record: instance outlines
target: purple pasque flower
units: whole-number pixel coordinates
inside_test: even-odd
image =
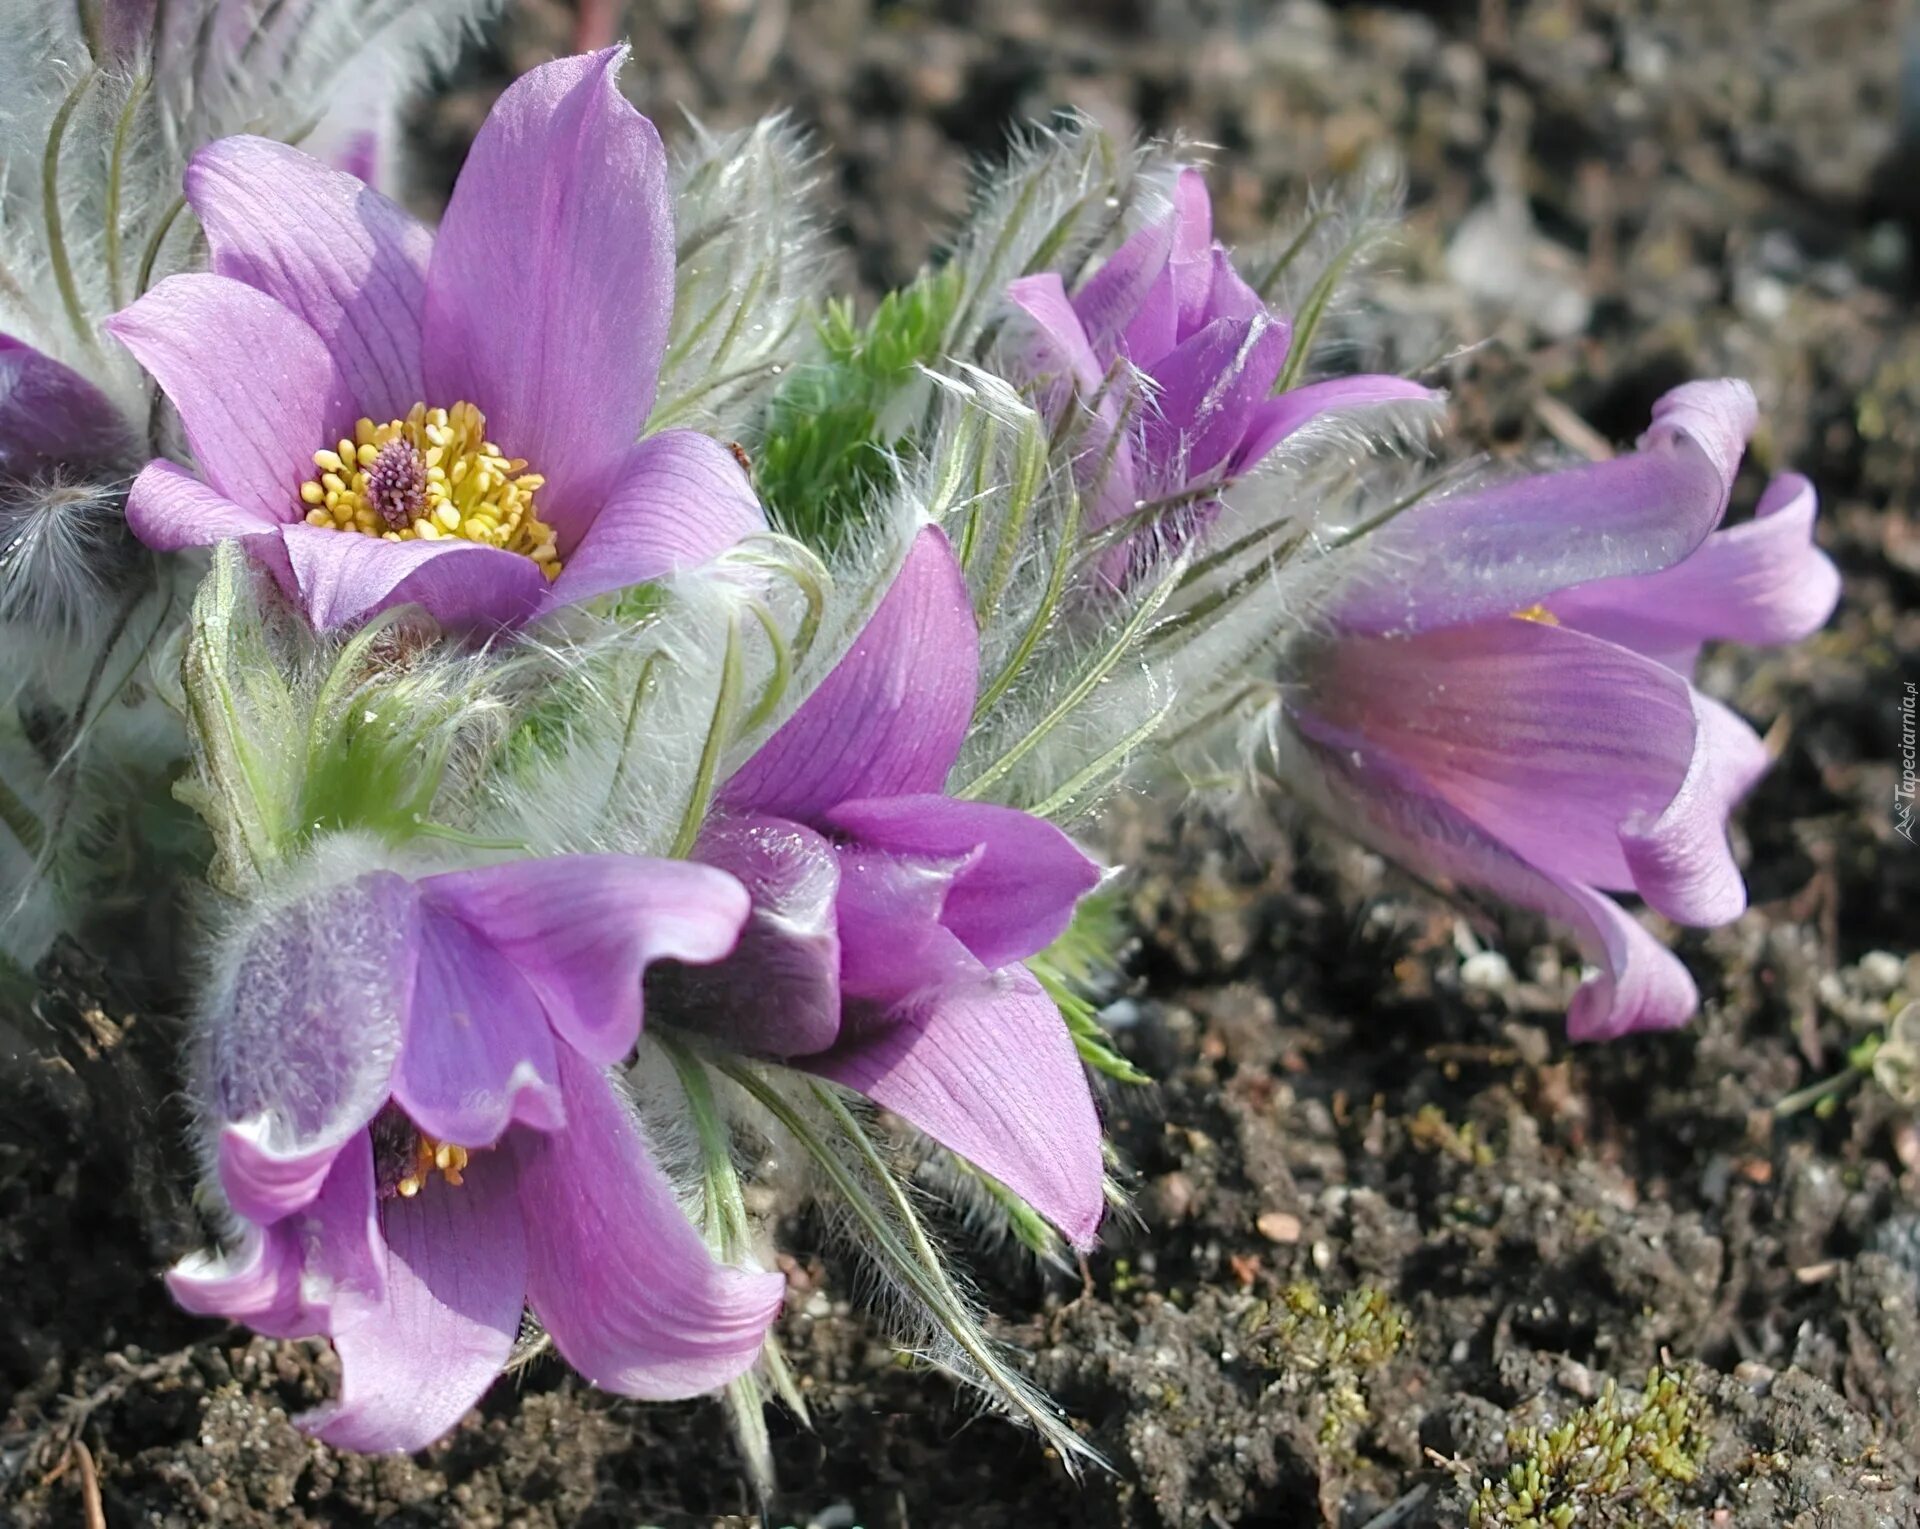
[[[0,333],[0,484],[24,481],[63,467],[80,472],[129,464],[138,450],[124,417],[97,385],[66,365],[23,341]]]
[[[1190,496],[1197,487],[1222,486],[1254,469],[1286,436],[1331,411],[1434,397],[1430,389],[1394,376],[1348,376],[1275,392],[1287,360],[1292,328],[1238,275],[1227,250],[1213,239],[1210,201],[1201,172],[1185,168],[1177,177],[1169,215],[1135,233],[1070,297],[1058,272],[1019,278],[1008,286],[1009,301],[1025,316],[1008,361],[1017,381],[1050,381],[1048,412],[1056,413],[1072,398],[1092,409],[1075,457],[1091,494],[1083,525],[1094,532],[1123,519],[1153,500],[1186,500],[1183,507],[1158,522],[1159,546],[1171,549],[1204,529],[1218,508],[1217,500]],[[1125,387],[1114,374],[1122,364],[1142,376],[1152,391],[1143,419],[1123,421]],[[1134,550],[1120,549],[1102,566],[1118,582],[1153,544],[1144,540]]]
[[[705,560],[765,523],[743,473],[721,444],[686,430],[634,440],[650,409],[672,312],[675,256],[667,163],[656,131],[617,92],[621,49],[537,67],[506,90],[477,137],[436,236],[376,192],[286,146],[246,136],[219,141],[194,157],[186,193],[208,236],[212,270],[164,281],[107,325],[158,380],[179,412],[200,476],[157,460],[134,483],[127,514],[138,536],[162,551],[243,537],[322,630],[401,603],[419,603],[446,624],[503,625]]]
[[[1101,1132],[1088,1084],[1062,1016],[1021,962],[1058,938],[1101,872],[1059,829],[1017,809],[950,798],[944,788],[970,722],[978,684],[978,636],[961,573],[943,533],[920,530],[895,581],[846,656],[787,723],[728,781],[694,855],[735,875],[753,894],[753,913],[731,958],[674,981],[671,1018],[749,1054],[770,1057],[864,1093],[1010,1188],[1082,1247],[1090,1243],[1104,1206]]]
[[[1631,891],[1674,921],[1709,927],[1741,914],[1747,894],[1727,841],[1727,815],[1768,765],[1761,739],[1729,710],[1689,681],[1704,641],[1787,642],[1809,635],[1828,618],[1840,592],[1837,570],[1813,544],[1814,488],[1795,474],[1772,481],[1752,521],[1718,531],[1756,407],[1744,382],[1690,383],[1662,397],[1636,452],[1609,462],[1525,478],[1417,506],[1372,535],[1370,568],[1333,601],[1332,634],[1309,649],[1286,707],[1299,779],[1328,809],[1381,851],[1428,875],[1483,889],[1568,924],[1596,969],[1572,1002],[1568,1030],[1578,1040],[1683,1024],[1699,1006],[1688,972],[1606,893]]]
[[[188,1310],[235,1319],[271,1337],[327,1336],[343,1365],[338,1401],[301,1421],[328,1443],[359,1450],[419,1449],[447,1432],[503,1369],[530,1305],[565,1358],[598,1387],[650,1400],[689,1397],[723,1385],[753,1364],[783,1296],[780,1276],[716,1264],[605,1070],[626,1058],[640,1031],[642,970],[654,960],[711,961],[731,950],[749,907],[744,890],[710,867],[611,854],[527,860],[411,880],[381,869],[290,901],[249,934],[209,1004],[199,1083],[218,1183],[237,1221],[228,1252],[189,1258],[169,1275],[170,1289]]]

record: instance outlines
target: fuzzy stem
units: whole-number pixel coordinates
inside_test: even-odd
[[[1312,288],[1295,321],[1287,357],[1272,390],[1275,395],[1282,394],[1295,386],[1307,362],[1317,330],[1323,321],[1337,285],[1362,247],[1363,241],[1357,238],[1350,241],[1338,252]]]
[[[110,300],[114,309],[119,310],[125,303],[121,255],[121,204],[128,139],[139,107],[148,87],[148,76],[143,74],[135,80],[116,124],[112,145],[104,213],[105,255],[108,273]]]
[[[1083,508],[1081,497],[1075,493],[1069,500],[1066,518],[1061,528],[1045,590],[1014,651],[980,696],[973,713],[973,725],[979,723],[1013,684],[1029,662],[1057,608],[1064,593]]]
[[[1108,647],[1076,680],[1066,693],[1037,725],[953,795],[963,799],[977,800],[1005,776],[1092,693],[1132,649],[1159,612],[1179,581],[1185,563],[1177,563],[1172,573],[1142,601]]]
[[[90,350],[97,350],[97,343],[80,298],[76,278],[64,236],[59,198],[59,159],[64,136],[75,109],[99,73],[97,67],[84,74],[69,91],[53,117],[42,161],[42,195],[48,254],[62,302],[77,338]]]
[[[911,1247],[839,1156],[825,1143],[802,1113],[761,1075],[745,1065],[724,1061],[715,1064],[766,1108],[820,1168],[835,1191],[871,1239],[874,1251],[931,1313],[940,1326],[1007,1403],[1022,1413],[1057,1450],[1071,1472],[1077,1455],[1099,1461],[1099,1457],[1055,1416],[1027,1395],[1025,1383],[1007,1368],[965,1315],[965,1307],[953,1291],[896,1181],[883,1164],[879,1174],[895,1207],[910,1229]],[[861,1132],[852,1144],[872,1150]]]
[[[672,858],[684,858],[691,852],[712,800],[720,758],[734,731],[733,721],[743,680],[738,615],[729,617],[728,637],[711,723],[703,746],[685,812],[668,855]]]
[[[156,225],[143,253],[135,290],[136,298],[148,290],[164,243],[174,223],[187,205],[184,197],[179,197],[172,203]]]
[[[1271,302],[1274,289],[1286,271],[1305,248],[1312,235],[1326,219],[1327,213],[1323,210],[1311,215],[1294,238],[1275,260],[1267,271],[1255,285],[1255,289],[1263,302]]]
[[[1049,819],[1061,818],[1096,786],[1102,783],[1102,778],[1122,764],[1126,758],[1152,738],[1174,710],[1174,703],[1170,700],[1140,725],[1063,783],[1045,798],[1024,810],[1037,817]]]

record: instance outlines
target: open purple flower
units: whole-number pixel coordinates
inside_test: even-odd
[[[978,682],[978,637],[960,570],[941,531],[921,530],[895,582],[845,658],[793,716],[728,782],[694,854],[736,875],[752,893],[754,909],[733,957],[677,982],[672,1018],[750,1054],[772,1057],[866,1094],[1012,1189],[1080,1246],[1089,1244],[1104,1206],[1101,1131],[1079,1056],[1058,1010],[1021,963],[1059,937],[1100,872],[1056,827],[1013,808],[956,800],[943,791],[971,718]]]
[[[339,1400],[302,1421],[327,1442],[360,1450],[419,1449],[445,1433],[503,1369],[530,1305],[562,1354],[596,1386],[649,1400],[686,1397],[716,1388],[751,1366],[783,1297],[781,1277],[716,1264],[604,1070],[628,1056],[641,1026],[641,973],[655,959],[708,962],[731,950],[749,904],[739,884],[709,867],[607,854],[530,860],[412,880],[381,870],[294,900],[248,938],[209,1008],[200,1089],[220,1187],[239,1224],[228,1252],[187,1259],[168,1282],[188,1310],[236,1319],[267,1335],[329,1337],[343,1367]]]
[[[158,380],[179,412],[201,476],[157,460],[134,483],[127,514],[138,536],[162,551],[242,537],[323,630],[401,603],[419,603],[446,624],[503,625],[705,560],[765,523],[742,471],[718,442],[681,429],[634,441],[650,409],[671,318],[675,259],[667,164],[657,133],[617,92],[620,49],[538,67],[506,90],[477,137],[436,237],[378,193],[286,146],[246,136],[218,141],[194,157],[186,193],[209,238],[212,272],[170,277],[107,325]]]
[[[1570,1007],[1569,1034],[1587,1040],[1684,1023],[1699,1000],[1686,969],[1604,892],[1635,892],[1657,911],[1685,924],[1720,925],[1743,912],[1747,893],[1727,843],[1726,818],[1768,763],[1759,737],[1730,711],[1688,682],[1703,641],[1782,642],[1804,637],[1825,622],[1839,595],[1838,573],[1813,543],[1814,489],[1797,475],[1774,480],[1750,522],[1718,531],[1756,406],[1743,382],[1690,383],[1662,397],[1636,453],[1613,461],[1514,481],[1417,506],[1374,534],[1371,568],[1334,602],[1333,633],[1305,658],[1287,716],[1323,804],[1377,848],[1415,869],[1537,909],[1569,925],[1597,970]]]
[[[1026,318],[1010,362],[1018,380],[1049,381],[1048,412],[1057,412],[1073,399],[1093,410],[1075,456],[1092,497],[1083,524],[1092,532],[1122,520],[1148,501],[1185,499],[1184,508],[1158,522],[1160,544],[1172,548],[1204,529],[1218,508],[1217,501],[1192,494],[1196,487],[1219,486],[1250,471],[1291,433],[1328,411],[1433,397],[1430,389],[1394,376],[1366,375],[1333,379],[1274,392],[1288,358],[1292,328],[1239,276],[1226,249],[1213,240],[1210,201],[1200,171],[1181,171],[1169,215],[1131,236],[1071,298],[1060,276],[1049,271],[1015,280],[1008,297]],[[1153,392],[1143,420],[1122,421],[1125,388],[1115,374],[1122,363],[1142,375]],[[1140,557],[1123,548],[1105,565],[1109,577],[1119,580]]]

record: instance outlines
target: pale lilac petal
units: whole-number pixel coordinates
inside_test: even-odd
[[[219,1158],[223,1190],[239,1215],[268,1223],[302,1208],[318,1193],[334,1155],[361,1135],[388,1098],[414,978],[414,907],[411,887],[397,874],[378,872],[275,908],[252,932],[230,967],[234,975],[209,995],[200,1027],[202,1104],[210,1128],[220,1131]]]
[[[55,463],[99,464],[120,461],[134,455],[137,447],[120,413],[97,387],[72,369],[11,336],[0,334],[0,476],[26,476],[30,471]]]
[[[602,853],[529,859],[427,878],[419,885],[424,907],[457,922],[489,947],[489,959],[506,963],[535,1000],[527,1009],[527,1022],[545,1029],[541,1014],[566,1044],[602,1066],[624,1058],[638,1039],[642,1015],[642,974],[650,962],[666,959],[706,964],[731,952],[750,908],[747,890],[722,870],[681,861]]]
[[[783,1300],[783,1277],[716,1263],[645,1144],[631,1112],[597,1068],[563,1048],[560,1061],[570,1127],[556,1134],[516,1133],[513,1142],[530,1239],[529,1302],[566,1360],[597,1387],[646,1400],[678,1400],[714,1390],[751,1368]]]
[[[1434,401],[1440,396],[1431,389],[1403,378],[1378,373],[1335,378],[1294,388],[1265,401],[1251,412],[1249,425],[1233,457],[1228,471],[1236,474],[1248,471],[1294,431],[1321,415],[1401,403]]]
[[[1007,290],[1011,302],[1024,317],[1012,334],[1013,367],[1020,376],[1031,379],[1059,378],[1066,383],[1052,409],[1068,408],[1076,393],[1081,406],[1091,404],[1094,411],[1075,437],[1076,473],[1094,489],[1083,522],[1088,530],[1096,530],[1127,515],[1135,505],[1136,485],[1131,444],[1124,434],[1116,436],[1121,416],[1123,387],[1117,380],[1111,385],[1056,272],[1018,279]]]
[[[944,784],[968,727],[978,682],[978,638],[964,579],[943,533],[929,526],[918,534],[894,583],[840,664],[766,744],[728,781],[720,796],[728,808],[807,821],[841,802],[866,797],[938,791]]]
[[[1692,696],[1698,724],[1692,760],[1684,781],[1671,802],[1658,815],[1627,821],[1620,836],[1635,888],[1651,906],[1679,922],[1709,927],[1730,922],[1746,910],[1746,888],[1728,844],[1726,826],[1730,811],[1764,773],[1769,763],[1764,744],[1751,728],[1721,704],[1696,692]]]
[[[1370,535],[1378,572],[1355,582],[1342,596],[1334,616],[1348,628],[1382,632],[1409,632],[1522,610],[1568,587],[1598,579],[1652,573],[1679,563],[1700,545],[1724,514],[1741,443],[1751,430],[1756,406],[1744,382],[1692,383],[1665,396],[1655,408],[1654,423],[1632,454],[1607,462],[1524,478],[1416,505]]]
[[[1159,391],[1155,407],[1144,423],[1149,458],[1178,469],[1173,482],[1186,483],[1199,478],[1229,458],[1248,431],[1256,410],[1268,397],[1286,354],[1287,329],[1262,315],[1246,322],[1224,319],[1209,322],[1153,367]]]
[[[421,327],[427,264],[433,242],[430,232],[398,206],[359,180],[287,145],[251,135],[219,140],[196,153],[185,175],[186,194],[207,235],[212,271],[261,290],[304,320],[328,346],[358,410],[378,421],[399,417],[425,397],[421,363]]]
[[[202,477],[223,497],[250,511],[284,522],[302,518],[298,488],[313,472],[312,453],[333,440],[356,418],[354,402],[325,343],[306,322],[266,294],[231,278],[203,272],[169,277],[104,325],[157,380],[178,412]]]
[[[1695,754],[1696,725],[1690,689],[1682,678],[1637,653],[1569,629],[1509,618],[1429,632],[1413,638],[1346,638],[1335,642],[1313,673],[1306,705],[1326,721],[1357,735],[1419,775],[1428,789],[1541,870],[1572,880],[1623,890],[1635,885],[1619,835],[1624,822],[1656,819],[1681,789]]]
[[[746,475],[729,451],[718,442],[690,430],[670,430],[648,438],[632,448],[609,497],[574,546],[564,548],[564,568],[552,591],[556,602],[574,602],[704,564],[745,537],[766,530],[766,518]]]
[[[825,815],[827,825],[865,845],[894,854],[960,862],[939,917],[983,966],[996,969],[1040,952],[1067,930],[1077,901],[1098,884],[1102,871],[1056,826],[1013,808],[926,795],[861,800],[842,804]]]
[[[616,83],[624,48],[541,65],[519,78],[497,101],[468,154],[434,244],[426,299],[425,366],[429,389],[437,398],[471,400],[486,413],[494,440],[547,478],[541,509],[566,546],[577,540],[608,494],[650,410],[672,311],[675,245],[667,160],[654,127],[623,98]]]
[[[421,1130],[436,1138],[470,1148],[490,1146],[516,1121],[541,1130],[557,1130],[566,1120],[559,1091],[554,1038],[539,998],[514,960],[427,892],[433,881],[422,884],[418,974],[392,1097]]]
[[[1083,397],[1091,398],[1100,392],[1105,371],[1065,290],[1061,276],[1053,271],[1015,279],[1007,288],[1008,301],[1025,317],[1018,330],[1018,368],[1025,376],[1063,376],[1078,385]]]
[[[1116,250],[1074,296],[1072,304],[1096,353],[1104,355],[1115,353],[1127,330],[1163,276],[1174,242],[1174,218],[1169,215],[1134,233]],[[1157,355],[1172,345],[1176,319],[1170,284],[1161,290],[1156,335],[1165,335],[1152,354]]]
[[[1605,1040],[1638,1030],[1671,1028],[1685,1023],[1698,1008],[1698,991],[1680,962],[1612,900],[1586,886],[1543,871],[1517,856],[1511,848],[1429,791],[1423,777],[1359,737],[1324,723],[1308,713],[1295,712],[1292,719],[1300,753],[1287,776],[1309,801],[1367,844],[1422,877],[1486,891],[1506,902],[1533,909],[1569,927],[1587,960],[1597,968],[1576,993],[1569,1011],[1568,1034],[1576,1040]]]
[[[458,1188],[435,1178],[415,1196],[382,1201],[386,1261],[384,1297],[337,1313],[332,1338],[341,1363],[340,1393],[334,1401],[294,1421],[335,1448],[366,1452],[419,1450],[441,1438],[478,1401],[505,1366],[519,1333],[527,1280],[527,1245],[510,1153],[500,1151],[474,1155]]]
[[[285,1338],[330,1334],[341,1313],[381,1299],[385,1288],[385,1263],[379,1230],[371,1142],[363,1130],[342,1146],[322,1187],[304,1208],[266,1228],[246,1221],[234,1246],[223,1254],[199,1253],[181,1262],[166,1277],[170,1293],[187,1311],[242,1322],[267,1336]]]
[[[964,858],[932,858],[890,854],[856,845],[839,846],[840,886],[836,907],[841,953],[840,983],[844,999],[891,1005],[930,989],[986,979],[987,971],[941,921],[942,909]]]
[[[1657,573],[1584,584],[1554,596],[1551,609],[1563,623],[1639,650],[1682,672],[1690,672],[1703,641],[1730,640],[1754,646],[1796,642],[1820,628],[1831,615],[1840,594],[1839,572],[1812,540],[1817,504],[1814,488],[1804,477],[1791,473],[1775,479],[1764,492],[1752,521],[1715,532],[1687,560]]]
[[[1202,172],[1188,167],[1179,173],[1174,190],[1174,230],[1167,270],[1177,311],[1178,337],[1181,342],[1221,315],[1210,307],[1217,267],[1217,253],[1213,240],[1210,198]]]
[[[129,492],[126,513],[130,528],[146,546],[165,553],[188,547],[209,546],[229,539],[259,536],[276,531],[280,523],[266,514],[237,505],[176,464],[156,459],[140,471]]]
[[[1205,320],[1223,318],[1245,321],[1258,317],[1268,317],[1291,333],[1291,324],[1280,315],[1271,313],[1264,301],[1239,273],[1228,250],[1216,244],[1212,250],[1211,281],[1204,311]]]
[[[1032,976],[1019,967],[990,980],[924,995],[891,1010],[852,1021],[833,1051],[798,1064],[859,1092],[902,1117],[1001,1183],[1053,1223],[1078,1249],[1090,1246],[1104,1207],[1102,1136],[1087,1080],[1063,1018]]]
[[[298,599],[315,629],[329,632],[398,605],[419,605],[447,629],[485,629],[517,625],[543,608],[548,598],[548,582],[536,563],[518,553],[454,538],[389,542],[380,537],[298,523],[283,527],[280,532]]]
[[[661,969],[648,985],[669,1020],[743,1052],[781,1057],[818,1051],[831,1044],[840,1028],[840,946],[834,905],[840,883],[839,863],[829,843],[814,831],[782,818],[714,816],[702,830],[693,858],[731,874],[747,890],[753,906],[732,956],[708,966]]]

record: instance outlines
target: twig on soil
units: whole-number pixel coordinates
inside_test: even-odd
[[[1429,1488],[1423,1484],[1416,1487],[1368,1521],[1361,1529],[1393,1529],[1406,1521],[1425,1499]]]

